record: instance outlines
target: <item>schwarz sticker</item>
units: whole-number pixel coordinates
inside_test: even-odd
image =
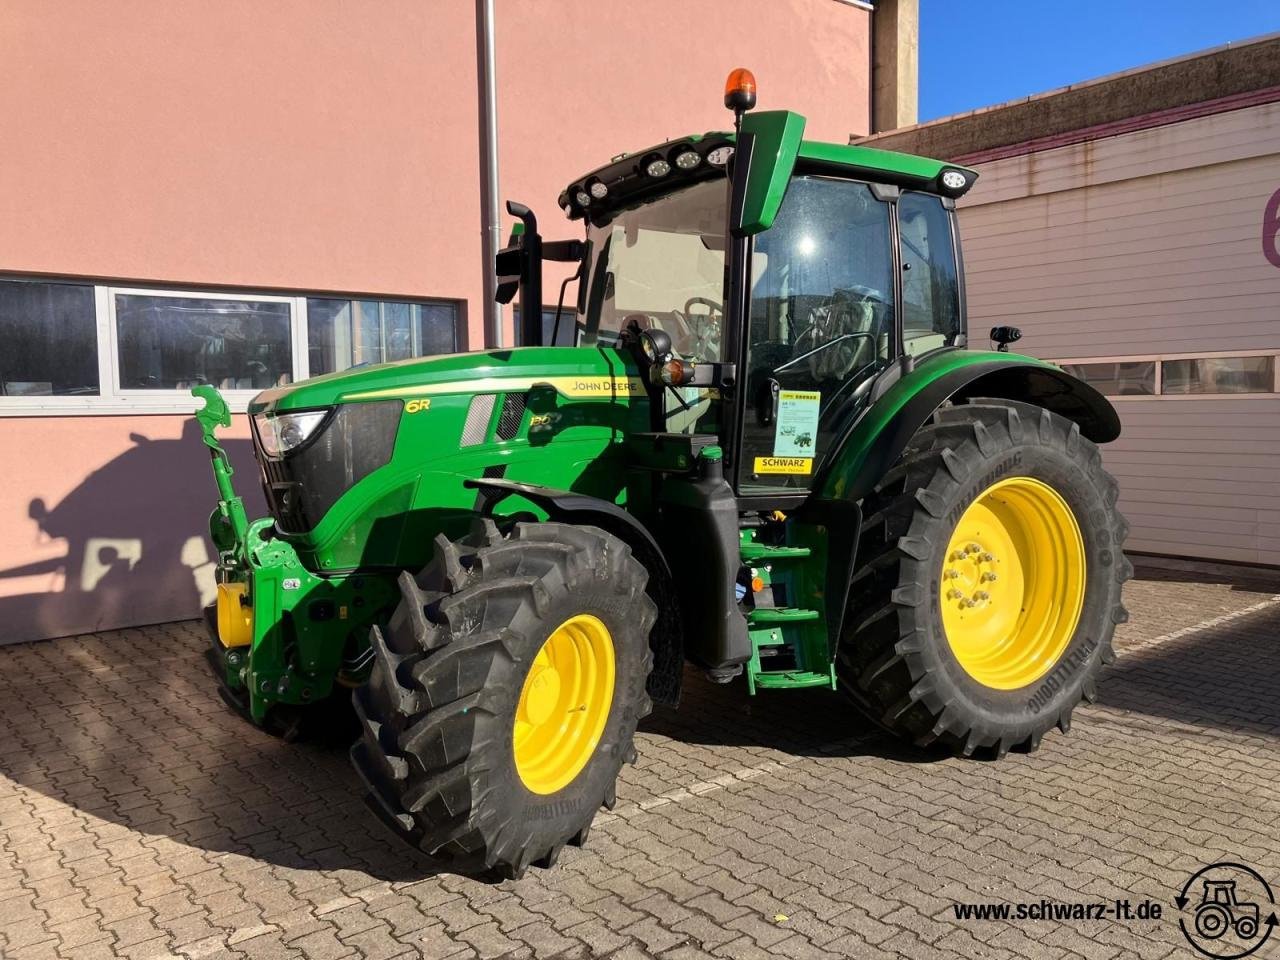
[[[405,413],[412,414],[426,411],[430,409],[431,401],[428,397],[423,399],[416,399],[407,401],[405,405]]]
[[[813,458],[787,457],[756,457],[754,461],[754,474],[766,474],[807,475],[811,473]]]

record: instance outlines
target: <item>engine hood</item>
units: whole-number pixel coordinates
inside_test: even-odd
[[[253,414],[324,408],[340,404],[401,398],[406,400],[446,395],[525,390],[545,384],[564,396],[576,398],[639,397],[646,391],[632,358],[609,347],[587,347],[532,347],[443,355],[354,368],[263,391],[252,399],[247,410]]]

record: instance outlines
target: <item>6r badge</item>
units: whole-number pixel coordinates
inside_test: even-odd
[[[1269,939],[1278,923],[1273,892],[1264,878],[1250,867],[1234,862],[1219,862],[1202,868],[1190,877],[1174,901],[1182,914],[1178,923],[1189,944],[1200,954],[1219,960],[1235,960],[1252,955]]]

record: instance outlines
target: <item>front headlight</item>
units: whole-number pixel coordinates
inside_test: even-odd
[[[271,416],[263,414],[257,415],[255,420],[258,436],[264,452],[270,457],[279,457],[285,455],[301,446],[315,431],[326,418],[328,411],[321,410]]]

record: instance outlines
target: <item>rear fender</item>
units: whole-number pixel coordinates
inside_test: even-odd
[[[1057,367],[1035,358],[999,352],[951,351],[922,362],[891,386],[852,426],[822,470],[814,487],[826,498],[860,501],[900,457],[911,438],[943,403],[977,397],[1009,399],[1042,406],[1078,424],[1083,436],[1096,443],[1110,442],[1120,435],[1120,420],[1110,402],[1095,389]]]

